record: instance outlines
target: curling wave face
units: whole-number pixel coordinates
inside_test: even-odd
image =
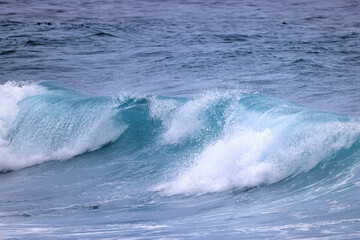
[[[193,98],[175,98],[158,96],[134,97],[127,96],[114,98],[91,96],[55,82],[44,81],[33,84],[22,84],[7,83],[0,86],[0,171],[16,170],[34,165],[50,160],[66,160],[83,153],[96,150],[107,144],[119,141],[135,147],[131,149],[131,153],[121,152],[125,154],[143,153],[147,151],[161,159],[153,163],[159,165],[156,182],[148,188],[152,191],[159,191],[167,195],[182,194],[202,194],[233,189],[244,189],[274,183],[310,170],[322,163],[328,162],[336,165],[339,155],[343,155],[350,151],[357,151],[360,134],[360,123],[358,119],[306,109],[296,103],[257,94],[233,92],[209,92]],[[145,148],[144,142],[150,143],[152,149]],[[162,171],[160,165],[166,165],[168,169]],[[121,144],[122,149],[128,147]]]
[[[34,165],[50,160],[65,160],[88,151],[93,151],[108,143],[116,140],[126,128],[126,124],[116,123],[113,121],[114,111],[116,104],[111,98],[101,97],[92,97],[69,88],[65,87],[53,82],[41,82],[37,84],[27,85],[17,85],[13,83],[7,83],[0,88],[0,92],[7,92],[7,94],[1,94],[1,107],[0,111],[1,127],[1,148],[0,170],[4,171],[9,170],[14,170]]]

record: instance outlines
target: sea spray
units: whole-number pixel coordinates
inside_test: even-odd
[[[193,98],[175,98],[159,96],[126,97],[118,98],[93,96],[51,81],[42,82],[18,86],[10,83],[0,86],[8,92],[2,96],[4,104],[0,115],[2,131],[0,167],[2,171],[19,169],[51,160],[66,160],[83,153],[96,150],[107,144],[125,138],[123,149],[135,146],[132,151],[140,152],[149,151],[143,144],[151,141],[152,154],[166,153],[170,158],[165,162],[177,162],[171,171],[163,172],[163,180],[151,188],[169,195],[180,194],[202,194],[233,189],[242,189],[271,184],[307,171],[317,166],[320,162],[329,160],[343,150],[349,149],[359,140],[360,124],[358,119],[322,112],[309,110],[296,103],[267,96],[240,92],[207,92]]]
[[[3,128],[0,165],[0,170],[4,171],[9,170],[14,170],[34,165],[49,160],[65,160],[82,153],[95,150],[99,148],[105,144],[116,140],[126,128],[126,125],[118,122],[114,122],[113,118],[115,114],[116,103],[109,97],[90,97],[73,89],[59,85],[55,85],[50,82],[41,82],[38,84],[26,85],[21,87],[7,84],[1,87],[6,86],[9,94],[4,96],[8,103],[7,107],[10,114],[1,114]]]

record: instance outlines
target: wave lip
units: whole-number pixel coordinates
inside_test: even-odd
[[[151,117],[161,121],[165,130],[161,137],[164,144],[171,144],[175,145],[183,142],[189,139],[196,138],[209,128],[207,125],[211,114],[217,114],[215,111],[216,106],[221,105],[223,101],[228,101],[233,98],[237,100],[239,96],[235,96],[230,93],[206,93],[197,98],[185,100],[186,99],[164,99],[153,97],[151,99],[149,108]]]
[[[332,114],[308,110],[296,104],[259,95],[249,95],[229,104],[226,111],[225,123],[218,137],[208,144],[194,157],[190,160],[190,166],[174,170],[176,176],[157,185],[152,190],[163,192],[168,195],[183,194],[203,194],[228,190],[234,188],[241,189],[255,187],[274,183],[310,170],[317,166],[320,162],[332,160],[341,150],[350,149],[360,139],[360,124],[358,120]]]
[[[17,115],[19,110],[17,104],[22,100],[26,98],[34,95],[43,93],[46,90],[37,85],[31,85],[24,83],[7,82],[0,86],[0,138],[2,141],[5,137],[9,128],[10,128]]]
[[[51,82],[40,82],[39,84],[27,85],[20,87],[7,84],[7,88],[10,88],[10,92],[16,92],[20,97],[15,94],[10,94],[5,97],[5,100],[13,103],[10,107],[14,114],[10,117],[2,114],[3,124],[5,126],[1,140],[1,149],[0,170],[5,171],[10,170],[14,170],[38,164],[50,160],[65,160],[88,151],[96,150],[105,144],[116,140],[126,128],[126,125],[114,121],[113,117],[116,113],[115,109],[117,105],[111,98],[103,97],[92,97],[76,91]],[[32,91],[31,94],[26,94],[29,88],[41,89],[41,91]]]

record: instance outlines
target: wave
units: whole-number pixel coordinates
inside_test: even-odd
[[[0,92],[5,93],[1,95],[1,125],[0,170],[5,171],[18,169],[38,164],[50,160],[65,160],[88,151],[93,151],[108,143],[116,140],[126,128],[126,124],[121,124],[113,121],[116,104],[111,98],[105,97],[93,97],[53,82],[40,82],[36,84],[19,85],[14,83],[7,83],[0,88]]]
[[[164,192],[168,195],[181,194],[202,194],[227,190],[234,188],[241,189],[271,184],[313,169],[321,162],[330,160],[350,149],[358,143],[360,136],[360,123],[358,119],[322,112],[309,110],[296,103],[257,94],[208,94],[197,99],[188,101],[180,107],[175,107],[175,103],[156,104],[156,111],[165,123],[163,138],[168,143],[174,144],[186,138],[195,138],[206,143],[194,153],[185,167],[179,167],[172,173],[170,178],[155,186],[152,190]],[[208,136],[215,132],[209,142],[202,136]]]
[[[28,84],[7,83],[0,86],[0,171],[16,170],[51,160],[65,160],[83,153],[96,150],[107,144],[123,139],[121,147],[130,149],[130,145],[137,146],[130,151],[139,152],[150,151],[143,146],[142,138],[150,142],[152,154],[158,154],[159,162],[169,168],[161,173],[157,183],[150,190],[160,191],[168,195],[181,194],[202,194],[233,189],[242,189],[271,184],[313,169],[322,162],[332,161],[345,152],[358,147],[360,135],[360,121],[356,118],[309,110],[296,103],[258,94],[231,92],[208,92],[192,98],[149,96],[99,97],[87,94],[55,82],[43,81],[38,83]],[[172,165],[166,165],[170,162],[177,162]]]

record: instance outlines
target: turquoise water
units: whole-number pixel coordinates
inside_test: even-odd
[[[188,239],[315,239],[360,239],[360,133],[359,82],[360,4],[355,1],[249,2],[228,1],[220,2],[155,1],[122,2],[82,1],[58,3],[50,1],[45,3],[32,0],[20,2],[0,1],[0,196],[0,234],[2,238],[46,239],[51,238]]]

